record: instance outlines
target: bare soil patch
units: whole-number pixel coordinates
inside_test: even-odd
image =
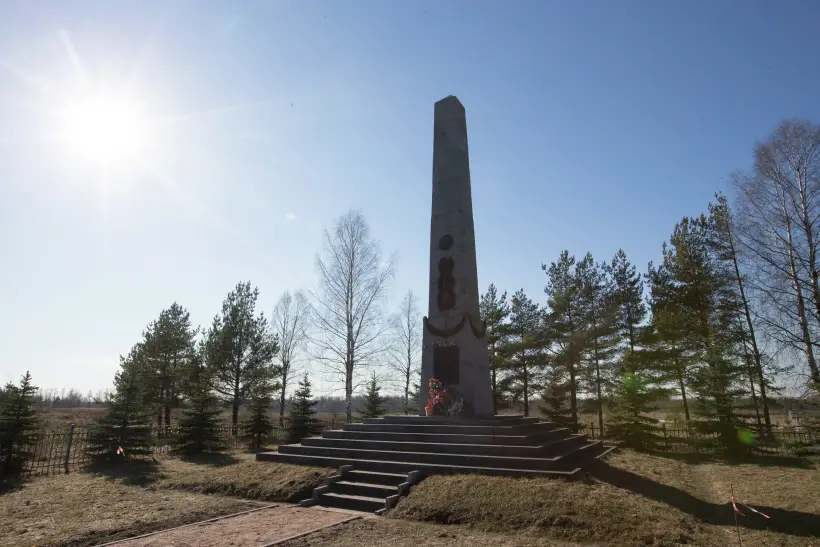
[[[266,509],[213,521],[188,526],[142,538],[138,538],[121,543],[122,547],[164,547],[170,545],[189,547],[213,547],[225,545],[233,545],[245,547],[258,547],[296,535],[347,521],[356,517],[339,512],[324,511],[320,509],[294,507],[290,506]]]

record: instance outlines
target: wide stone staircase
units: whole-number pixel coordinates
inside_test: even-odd
[[[542,476],[572,479],[582,471],[584,464],[604,452],[602,441],[592,441],[555,424],[521,416],[499,416],[483,419],[407,416],[391,416],[345,424],[342,430],[326,430],[318,437],[304,438],[300,444],[282,445],[277,452],[258,453],[256,460],[339,468],[339,473],[315,491],[312,499],[303,501],[305,505],[313,504],[372,512],[379,512],[391,507],[421,479],[432,474],[472,473],[513,476]]]

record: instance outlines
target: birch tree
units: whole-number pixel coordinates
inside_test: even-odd
[[[395,374],[404,402],[404,412],[407,416],[410,412],[411,393],[413,389],[413,382],[420,373],[419,360],[422,348],[421,315],[419,311],[416,299],[411,289],[405,296],[400,304],[398,313],[393,317],[391,322],[392,338],[387,365]]]
[[[287,388],[296,371],[294,369],[297,356],[304,347],[307,339],[306,330],[309,318],[309,307],[305,298],[301,292],[297,292],[293,295],[286,290],[277,303],[273,311],[272,324],[275,338],[279,340],[279,350],[277,358],[281,375],[278,395],[279,399],[279,419],[280,425],[284,423],[284,413]]]
[[[336,220],[331,229],[324,232],[324,249],[316,261],[319,278],[318,287],[311,291],[311,315],[313,328],[310,336],[312,356],[326,367],[329,372],[344,382],[346,418],[352,420],[352,393],[358,386],[358,372],[363,368],[374,365],[385,351],[383,336],[389,327],[389,322],[384,321],[383,302],[394,268],[392,258],[384,265],[378,241],[372,238],[367,222],[360,212],[350,211]]]

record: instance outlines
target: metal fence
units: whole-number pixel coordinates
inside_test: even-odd
[[[800,431],[786,430],[773,428],[771,433],[750,431],[751,435],[746,439],[750,452],[756,455],[804,456],[820,454],[820,430],[807,429]],[[713,452],[720,446],[721,434],[716,432],[705,432],[694,426],[688,427],[676,424],[672,426],[662,423],[657,427],[656,434],[658,447],[665,451],[691,453],[706,453]],[[603,430],[593,422],[577,426],[577,432],[588,435],[592,439],[609,439],[608,429],[605,423]]]
[[[88,450],[88,443],[91,427],[72,426],[60,429],[41,430],[36,443],[31,449],[33,457],[27,461],[25,470],[28,474],[41,475],[68,473],[82,468],[91,462],[91,456]],[[173,445],[173,439],[180,430],[179,426],[153,426],[150,431],[149,443],[153,456],[170,455]],[[250,443],[243,437],[235,426],[226,425],[218,428],[218,434],[230,450],[246,449]],[[277,425],[265,440],[264,445],[269,446],[288,442],[290,435],[290,429],[287,424]],[[345,419],[335,419],[331,420],[316,420],[316,429],[339,429],[345,424]]]
[[[72,427],[41,431],[37,441],[32,449],[33,457],[26,463],[26,472],[39,475],[58,474],[80,469],[91,462],[88,444],[91,427]],[[774,429],[771,435],[754,435],[749,449],[757,455],[797,455],[820,454],[820,430],[788,431]],[[719,434],[703,432],[694,427],[668,426],[664,422],[656,430],[659,447],[665,451],[699,453],[713,451],[719,444]],[[175,435],[180,431],[178,426],[153,426],[150,432],[150,445],[154,456],[170,455]],[[249,443],[234,426],[226,425],[218,428],[219,436],[230,450],[246,449]],[[277,426],[265,440],[266,447],[290,441],[290,429],[286,423]],[[609,439],[606,424],[603,431],[592,422],[588,424],[580,424],[574,428],[579,433],[587,434],[591,439]],[[343,419],[316,420],[316,430],[339,429],[347,422]]]

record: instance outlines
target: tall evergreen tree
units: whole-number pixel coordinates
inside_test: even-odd
[[[189,455],[219,451],[225,449],[226,445],[222,436],[219,432],[221,410],[218,399],[212,391],[210,373],[197,359],[189,369],[191,376],[188,383],[187,395],[189,402],[189,407],[183,410],[179,423],[179,429],[173,440],[173,452]]]
[[[724,264],[716,258],[709,244],[712,225],[704,215],[698,218],[685,218],[677,224],[670,239],[670,245],[665,249],[663,267],[670,275],[672,282],[670,287],[679,323],[685,328],[687,349],[691,352],[690,357],[698,363],[692,378],[697,404],[697,412],[708,420],[699,424],[702,428],[718,432],[724,448],[737,448],[738,428],[743,422],[735,411],[736,400],[746,394],[742,384],[744,365],[737,360],[737,332],[735,328],[738,309],[731,277]]]
[[[89,436],[87,450],[95,463],[106,463],[122,461],[138,456],[150,455],[152,451],[150,439],[151,417],[145,406],[146,396],[144,392],[146,370],[141,345],[136,345],[127,356],[120,358],[120,370],[116,373],[114,383],[114,392],[107,404],[106,412],[91,429]]]
[[[550,310],[549,316],[550,338],[553,344],[551,361],[553,365],[564,369],[563,373],[553,375],[556,379],[562,376],[569,401],[569,414],[571,423],[578,424],[578,395],[581,384],[580,364],[584,340],[579,335],[579,289],[575,272],[575,257],[565,250],[561,254],[557,262],[542,266],[548,277],[548,283],[544,290],[547,295],[547,304]]]
[[[364,396],[363,407],[361,414],[363,418],[377,418],[386,414],[385,404],[386,398],[380,395],[381,387],[375,372],[373,370],[371,379],[367,386],[367,390]]]
[[[493,408],[494,414],[498,413],[499,407],[503,394],[501,383],[501,377],[504,366],[504,356],[502,351],[508,331],[507,322],[510,312],[506,291],[499,296],[497,289],[494,284],[490,284],[486,292],[481,298],[479,306],[481,316],[486,324],[486,333],[485,338],[487,343],[490,362],[491,385],[493,396]]]
[[[629,262],[623,249],[618,249],[607,269],[612,281],[612,302],[614,306],[615,320],[615,326],[622,340],[626,346],[622,352],[620,369],[626,371],[634,369],[629,362],[630,354],[634,353],[639,335],[639,326],[646,316],[647,310],[643,298],[644,286],[641,276],[636,270],[635,266]]]
[[[577,265],[575,271],[579,293],[579,333],[583,347],[582,355],[587,364],[585,368],[586,383],[591,389],[595,398],[599,427],[603,431],[603,416],[604,396],[610,389],[614,380],[614,360],[619,339],[616,318],[617,306],[612,297],[614,291],[611,281],[608,277],[606,264],[596,264],[590,252]]]
[[[33,405],[37,387],[33,385],[30,373],[27,371],[18,385],[7,383],[0,401],[0,477],[17,476],[22,470],[26,461],[33,457],[32,451],[36,444],[38,435],[39,423],[36,410]]]
[[[567,376],[567,367],[560,362],[564,355],[559,355],[554,358],[553,363],[546,369],[543,382],[542,403],[539,410],[552,421],[559,424],[566,425],[575,423],[570,412],[569,403],[569,392]]]
[[[685,319],[675,302],[675,290],[674,283],[669,271],[662,265],[656,266],[650,262],[646,277],[650,287],[650,295],[651,323],[641,331],[641,349],[634,354],[637,361],[635,368],[641,371],[659,371],[666,381],[673,384],[681,399],[685,419],[688,425],[691,419],[690,404],[691,394],[689,390],[693,371],[697,364],[696,354],[689,350],[688,333]]]
[[[623,441],[626,446],[639,449],[654,449],[657,441],[657,419],[651,416],[651,412],[655,409],[651,403],[661,395],[660,390],[654,388],[650,379],[642,373],[624,373],[617,384],[610,408],[608,423],[608,433],[611,437]]]
[[[232,425],[237,427],[240,406],[254,391],[260,383],[267,381],[279,383],[280,369],[272,360],[278,351],[278,342],[268,329],[268,324],[263,312],[254,315],[259,292],[257,288],[252,289],[250,282],[238,284],[234,290],[229,293],[223,304],[221,314],[216,316],[206,335],[206,348],[207,360],[213,379],[213,388],[232,408]]]
[[[543,313],[539,306],[527,297],[522,288],[512,296],[510,308],[509,323],[506,327],[507,334],[501,347],[501,353],[506,362],[507,375],[505,384],[511,392],[514,400],[522,400],[524,407],[524,415],[528,417],[533,394],[541,390],[540,374],[543,361],[540,351],[541,336],[543,332]]]
[[[420,399],[421,389],[420,385],[421,381],[421,373],[419,369],[413,382],[408,397],[408,412],[411,414],[417,414],[420,410]]]
[[[146,390],[146,394],[152,395],[153,401],[158,410],[157,421],[158,425],[171,426],[171,408],[178,408],[184,388],[183,384],[192,364],[197,330],[191,326],[190,313],[175,301],[168,309],[163,310],[158,318],[150,324],[144,334],[143,353],[144,362],[154,376],[146,375],[146,379],[151,379],[152,392]]]
[[[322,429],[316,418],[314,408],[318,402],[312,400],[311,383],[306,372],[303,378],[299,383],[295,393],[293,402],[289,417],[289,442],[293,443],[299,442],[304,438],[317,433]]]
[[[764,371],[764,358],[757,339],[755,324],[752,318],[751,304],[748,294],[746,277],[742,274],[733,218],[726,197],[719,192],[716,196],[717,204],[709,204],[710,218],[713,225],[711,243],[718,259],[727,262],[736,287],[736,297],[741,317],[740,323],[738,327],[744,352],[744,357],[750,372],[750,389],[756,412],[759,407],[763,410],[763,418],[767,431],[771,431],[771,421],[767,392],[770,382]],[[755,379],[758,385],[760,394],[760,403],[758,406],[755,390]]]
[[[273,431],[275,426],[269,412],[272,400],[272,387],[269,382],[263,382],[256,390],[251,399],[248,416],[242,424],[242,429],[243,437],[250,441],[250,445],[252,449],[258,451],[262,449],[265,441]]]

